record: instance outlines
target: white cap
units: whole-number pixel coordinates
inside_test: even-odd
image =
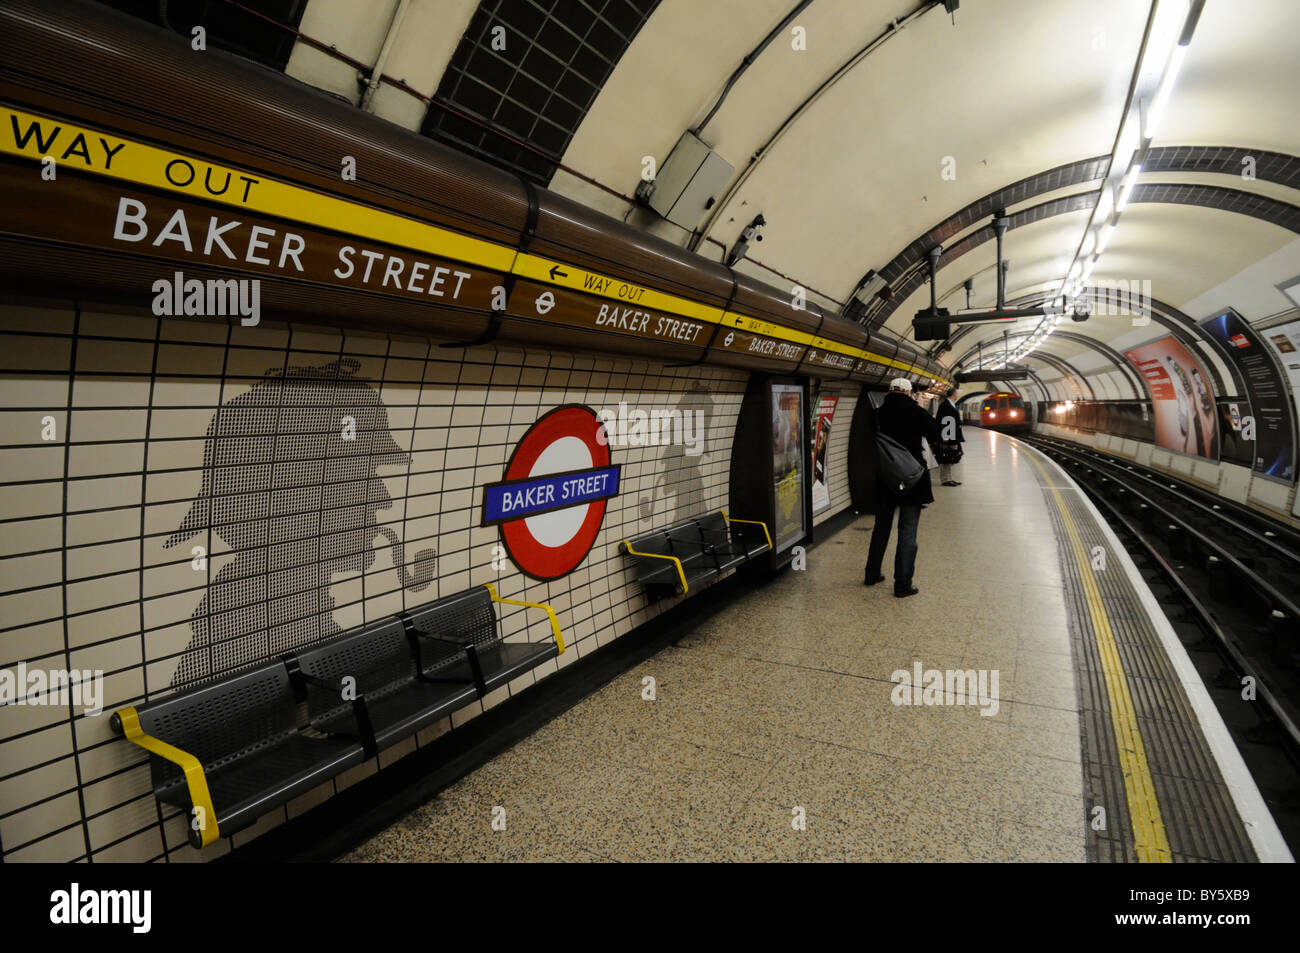
[[[909,393],[912,391],[912,384],[907,378],[899,377],[891,380],[891,390]]]

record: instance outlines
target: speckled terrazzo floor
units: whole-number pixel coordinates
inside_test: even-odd
[[[345,861],[1084,861],[1084,818],[1076,693],[1056,543],[1033,469],[1008,440],[975,430],[969,437],[960,488],[935,487],[937,500],[921,516],[916,598],[894,599],[890,582],[868,589],[860,584],[872,517],[865,516],[809,552],[806,572],[789,572],[699,627],[688,638],[632,669],[348,855]],[[982,717],[978,705],[895,706],[890,673],[918,662],[925,668],[998,670],[998,714]],[[643,700],[643,678],[654,678],[656,700]],[[493,829],[494,808],[504,808],[504,830]],[[803,808],[806,829],[794,829],[795,808]],[[1019,581],[1003,583],[1008,566]],[[885,574],[892,576],[892,543]]]

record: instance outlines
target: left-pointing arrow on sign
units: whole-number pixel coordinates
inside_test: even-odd
[[[559,270],[559,266],[558,265],[552,266],[549,272],[551,279],[554,280],[558,277],[567,277],[568,273]]]

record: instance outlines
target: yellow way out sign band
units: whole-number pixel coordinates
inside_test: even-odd
[[[402,246],[439,257],[455,259],[499,271],[508,271],[515,257],[513,249],[312,190],[66,123],[9,109],[10,134],[0,138],[2,151],[39,160],[48,155],[77,169],[186,196]]]
[[[768,336],[805,345],[813,340],[807,332],[729,312],[720,308],[583,269],[319,191],[60,120],[6,107],[6,129],[0,131],[0,152],[39,161],[50,158],[67,167],[121,181],[388,244],[617,301],[665,311],[710,323],[760,323]],[[855,347],[826,341],[823,349],[898,368],[911,367]]]

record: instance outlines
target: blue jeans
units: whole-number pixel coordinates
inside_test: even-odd
[[[895,510],[899,515],[899,537],[896,549],[894,572],[894,587],[896,591],[911,588],[918,546],[917,535],[921,508],[919,504],[900,503],[891,499],[880,499],[878,504],[866,568],[866,576],[870,578],[879,577],[886,548],[889,542]]]

